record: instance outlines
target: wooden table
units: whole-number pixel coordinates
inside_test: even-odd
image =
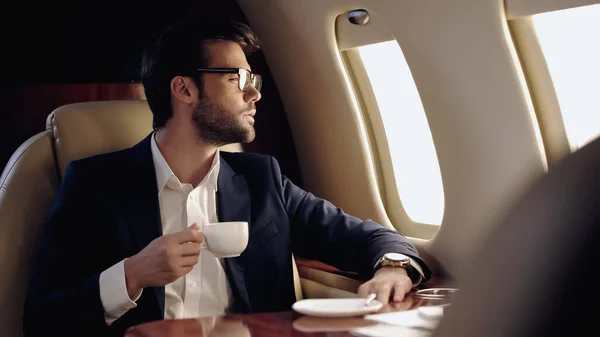
[[[348,337],[352,336],[347,330],[372,325],[379,323],[365,320],[361,317],[347,318],[326,318],[305,316],[291,311],[285,312],[249,314],[238,314],[216,317],[196,319],[168,320],[151,322],[132,327],[126,333],[125,337],[219,337],[223,336],[232,337],[273,337],[277,336],[296,337],[304,336],[319,337]],[[377,313],[410,310],[420,306],[446,304],[450,300],[430,300],[417,297],[410,292],[402,303],[388,304]]]

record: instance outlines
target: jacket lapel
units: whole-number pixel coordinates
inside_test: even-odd
[[[251,224],[251,212],[250,197],[247,184],[244,176],[236,173],[221,155],[220,170],[218,179],[217,200],[217,213],[220,222],[239,221],[245,221]],[[248,313],[253,311],[252,310],[244,279],[244,269],[240,257],[224,259],[227,274],[235,301],[236,311]]]
[[[127,183],[131,188],[125,189],[130,192],[123,200],[124,211],[127,216],[131,234],[136,248],[136,252],[140,251],[156,238],[162,236],[162,228],[155,170],[151,150],[151,133],[148,137],[130,149],[131,166],[132,172],[125,176],[133,180]],[[157,300],[160,311],[160,317],[164,317],[165,294],[164,287],[153,287],[152,290]]]

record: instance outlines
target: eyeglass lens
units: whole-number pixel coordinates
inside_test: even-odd
[[[239,85],[240,90],[244,91],[248,90],[251,83],[259,93],[262,87],[262,79],[260,75],[254,74],[247,70],[244,70],[239,73],[240,78]]]

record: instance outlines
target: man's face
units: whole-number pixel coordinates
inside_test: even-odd
[[[196,127],[199,138],[212,145],[221,146],[227,144],[240,142],[245,143],[253,141],[255,137],[254,122],[254,115],[256,111],[255,102],[261,99],[261,94],[252,86],[245,92],[238,88],[239,75],[235,74],[203,73],[203,81],[204,87],[196,104],[192,116],[192,120]],[[237,43],[226,41],[219,41],[206,44],[208,60],[208,68],[244,68],[251,70],[243,51]]]

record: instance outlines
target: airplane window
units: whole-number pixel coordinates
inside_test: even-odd
[[[415,222],[434,225],[441,225],[444,209],[444,194],[439,164],[431,133],[421,100],[408,65],[398,44],[395,40],[359,47],[358,51],[367,73],[379,108],[391,154],[393,169],[401,202],[409,217]]]
[[[600,37],[600,5],[593,5],[540,14],[533,16],[534,26],[552,78],[559,103],[571,149],[575,151],[600,135],[600,46],[598,42]]]

